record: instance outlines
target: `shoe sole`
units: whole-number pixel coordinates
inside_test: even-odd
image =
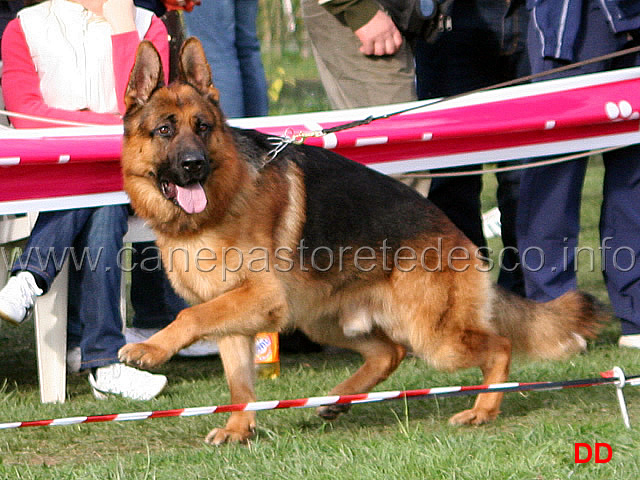
[[[104,392],[95,388],[96,387],[91,387],[94,397],[98,400],[106,400],[110,398],[114,398],[118,397],[136,401],[149,401],[153,399],[159,395],[163,391],[166,386],[166,382],[165,385],[154,395],[149,398],[135,398],[127,396],[123,394],[119,394],[108,392]]]
[[[101,400],[105,400],[111,397],[120,397],[125,398],[136,401],[148,401],[153,399],[159,395],[166,387],[168,382],[165,378],[165,381],[161,388],[152,396],[144,399],[128,397],[123,394],[119,394],[115,393],[102,391],[91,385],[91,389],[93,394],[96,399]]]
[[[31,317],[33,313],[33,309],[32,308],[28,310],[27,311],[27,312],[22,320],[18,321],[4,313],[5,312],[0,311],[0,319],[1,319],[12,325],[17,326],[21,325],[23,323]]]
[[[95,387],[91,387],[94,397],[99,400],[105,400],[109,398],[110,394],[106,393],[96,389]]]

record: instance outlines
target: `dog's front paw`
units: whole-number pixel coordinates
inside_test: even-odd
[[[135,343],[127,344],[119,350],[118,355],[120,361],[129,365],[146,369],[153,368],[165,363],[171,356],[168,351],[160,347],[143,342],[141,343]]]
[[[495,419],[499,412],[494,413],[483,409],[474,408],[460,412],[449,419],[449,424],[454,425],[481,425]]]
[[[254,434],[256,426],[255,412],[246,412],[233,412],[224,428],[218,428],[214,429],[206,436],[205,441],[210,444],[215,445],[220,445],[226,443],[236,443],[247,444]]]
[[[224,428],[214,428],[206,437],[204,441],[212,445],[221,445],[227,443],[234,443],[247,444],[253,436],[253,430],[233,430],[226,427]]]

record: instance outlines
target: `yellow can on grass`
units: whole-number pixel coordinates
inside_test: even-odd
[[[273,379],[279,377],[280,373],[279,344],[279,340],[278,333],[268,332],[256,334],[255,341],[255,361],[257,374],[258,378],[268,378]]]

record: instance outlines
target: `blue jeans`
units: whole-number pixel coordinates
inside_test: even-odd
[[[211,68],[214,83],[220,92],[220,101],[221,107],[226,116],[231,118],[257,116],[266,116],[268,112],[267,84],[261,57],[256,24],[258,9],[258,0],[206,0],[191,13],[185,13],[184,17],[188,35],[199,37]]]
[[[93,368],[117,362],[117,352],[126,343],[122,331],[122,321],[119,308],[121,273],[118,256],[122,251],[123,237],[127,230],[128,211],[125,205],[47,212],[41,212],[23,253],[13,266],[12,272],[27,270],[41,279],[39,284],[46,292],[63,265],[64,259],[69,258],[68,319],[68,346],[80,346],[82,353],[82,368]]]
[[[517,221],[518,244],[521,254],[527,251],[527,264],[524,269],[527,296],[537,301],[548,301],[577,288],[575,249],[578,245],[581,193],[587,164],[585,159],[556,165],[525,170],[521,180],[521,200]],[[621,321],[623,334],[640,334],[640,209],[640,146],[635,145],[603,154],[605,173],[603,181],[603,199],[600,218],[601,249],[597,254],[603,257],[603,274],[613,309]],[[628,47],[626,34],[612,34],[598,1],[592,0],[583,8],[582,29],[575,51],[577,61],[592,58]],[[626,56],[618,59],[586,66],[544,78],[555,78],[640,65],[640,56]],[[552,59],[540,57],[541,45],[532,23],[529,34],[529,49],[533,74],[565,64]]]
[[[451,96],[528,75],[529,71],[526,43],[528,16],[523,0],[455,0],[451,14],[453,29],[443,33],[433,45],[419,39],[416,49],[416,69],[418,97],[424,99]],[[439,207],[468,238],[478,246],[486,246],[482,228],[480,195],[482,188],[482,177],[478,175],[436,178],[432,181],[428,197],[435,205]],[[497,200],[501,216],[503,244],[505,248],[502,268],[499,274],[498,284],[516,293],[524,294],[523,279],[516,250],[517,244],[515,223],[519,194],[520,171],[497,173]],[[466,168],[458,168],[452,170],[461,171]]]

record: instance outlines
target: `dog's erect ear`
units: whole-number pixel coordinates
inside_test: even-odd
[[[154,90],[164,86],[164,77],[161,59],[159,54],[152,43],[144,39],[137,48],[136,59],[129,78],[129,82],[126,91],[124,100],[127,111],[135,105],[144,105],[149,99]]]
[[[184,43],[181,49],[179,65],[180,75],[180,80],[191,85],[203,95],[207,96],[210,100],[216,103],[220,100],[218,91],[213,85],[211,71],[203,48],[199,40],[195,37],[190,37]]]

